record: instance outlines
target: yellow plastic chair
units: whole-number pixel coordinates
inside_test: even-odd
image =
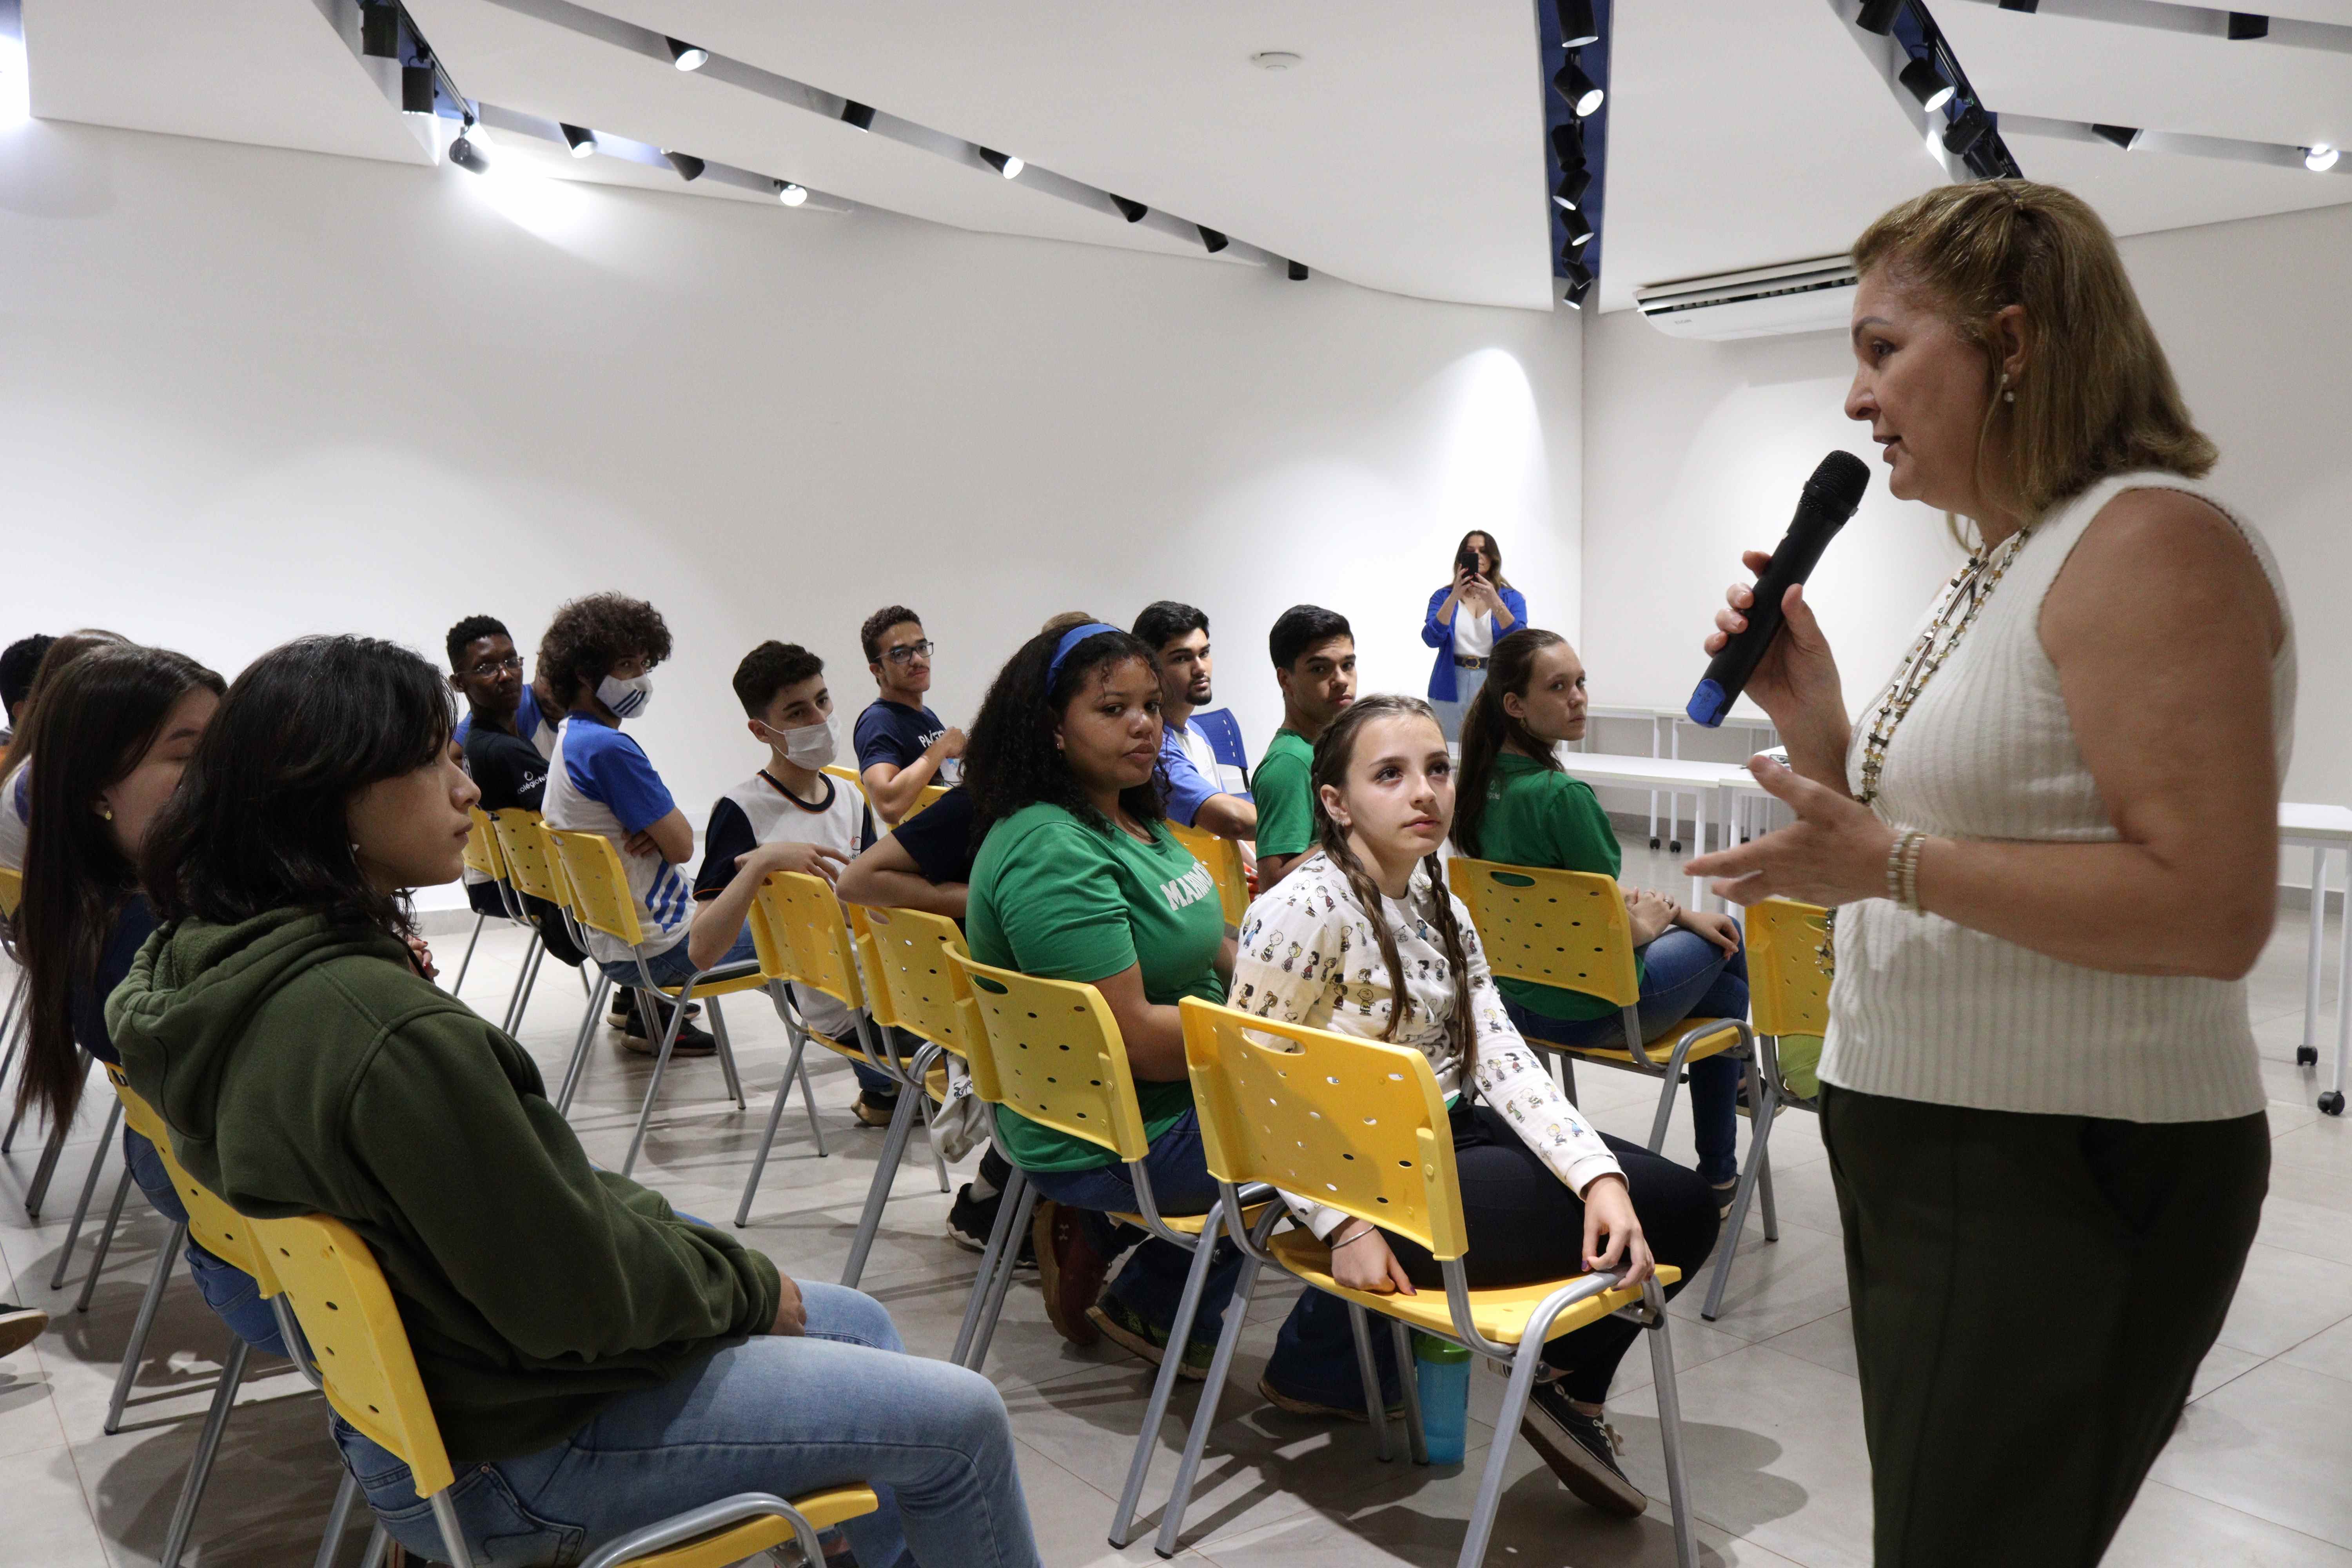
[[[1176,1552],[1189,1498],[1260,1271],[1271,1266],[1347,1302],[1357,1326],[1360,1362],[1380,1458],[1389,1458],[1389,1439],[1364,1322],[1372,1311],[1389,1318],[1402,1373],[1412,1458],[1426,1463],[1407,1329],[1452,1342],[1507,1367],[1509,1379],[1457,1564],[1474,1568],[1483,1561],[1517,1430],[1546,1342],[1623,1310],[1648,1328],[1678,1563],[1696,1568],[1677,1394],[1663,1287],[1681,1277],[1668,1266],[1638,1289],[1621,1289],[1618,1275],[1592,1274],[1504,1289],[1471,1289],[1463,1263],[1467,1243],[1448,1112],[1426,1058],[1413,1049],[1265,1019],[1189,997],[1181,1003],[1188,1062],[1208,1165],[1230,1213],[1244,1184],[1274,1184],[1423,1246],[1444,1270],[1444,1292],[1380,1295],[1343,1288],[1331,1274],[1329,1249],[1301,1226],[1273,1234],[1287,1210],[1273,1205],[1255,1226],[1228,1225],[1245,1258],[1156,1547],[1162,1557]]]
[[[814,1132],[818,1122],[805,1072],[805,1046],[811,1042],[881,1072],[899,1086],[898,1100],[841,1282],[854,1288],[860,1278],[919,1110],[929,1131],[929,1097],[923,1090],[925,1075],[938,1056],[935,1051],[919,1052],[903,1060],[892,1042],[887,998],[869,992],[864,982],[847,915],[829,883],[809,873],[772,873],[756,893],[751,921],[762,971],[794,1047],[737,1212],[736,1224],[744,1226],[792,1086],[797,1080]],[[856,1042],[836,1039],[809,1026],[797,1004],[787,1005],[786,985],[827,994],[851,1011]],[[933,1152],[940,1190],[948,1190],[947,1168]]]
[[[472,1568],[473,1560],[448,1493],[455,1476],[391,1289],[365,1243],[343,1223],[328,1215],[252,1221],[314,1356],[329,1403],[343,1420],[410,1467],[414,1489],[430,1506],[451,1564]],[[853,1485],[787,1500],[766,1493],[742,1493],[676,1515],[609,1542],[585,1559],[582,1568],[723,1568],[789,1540],[796,1540],[808,1563],[824,1561],[816,1531],[876,1510],[879,1500],[870,1489]]]
[[[682,986],[663,986],[655,982],[646,965],[643,930],[617,850],[610,839],[594,833],[548,828],[570,889],[572,918],[581,927],[608,935],[629,947],[636,970],[639,1016],[646,1020],[660,1016],[659,996],[671,998],[676,1003],[662,1036],[638,1121],[620,1173],[630,1175],[646,1138],[655,1102],[689,1003],[698,996],[709,1002],[712,1032],[727,1089],[740,1110],[746,1105],[719,1000],[720,996],[767,986],[756,960],[693,973]]]
[[[520,894],[555,905],[575,948],[587,952],[586,935],[573,913],[572,896],[559,850],[540,812],[511,806],[490,814],[495,839],[514,888]],[[584,1069],[586,1054],[597,1019],[613,985],[610,977],[592,960],[583,965],[583,981],[591,981],[587,970],[594,969],[586,1006],[569,1065],[555,1101],[560,1111],[566,1114]]]
[[[535,923],[529,919],[518,897],[490,814],[477,806],[469,808],[470,830],[464,854],[465,868],[487,879],[497,890],[506,921],[530,932],[525,953],[499,1026],[510,1035],[518,1026],[542,956],[542,944]],[[459,994],[488,914],[478,912],[458,973],[449,988],[452,995]]]
[[[884,824],[885,830],[903,825],[935,803],[953,786],[935,783],[922,788],[897,824]],[[880,815],[866,787],[861,773],[839,764],[827,764],[820,772],[854,785],[878,818]]]
[[[1252,897],[1246,870],[1238,843],[1193,827],[1180,826],[1171,821],[1166,824],[1173,837],[1210,870],[1220,894],[1223,920],[1228,926],[1238,927],[1244,918]]]
[[[933,805],[947,793],[950,786],[934,784],[922,787],[897,826],[903,826]]]
[[[1199,1307],[1223,1217],[1232,1203],[1244,1202],[1243,1225],[1274,1206],[1268,1191],[1225,1192],[1202,1216],[1172,1216],[1160,1214],[1144,1162],[1150,1148],[1123,1038],[1107,1002],[1093,984],[1041,978],[981,963],[953,950],[948,962],[964,979],[978,1027],[970,1031],[975,1092],[1034,1121],[1108,1151],[1126,1165],[1139,1210],[1109,1216],[1191,1252],[1192,1258],[1110,1533],[1112,1545],[1125,1545]],[[1018,1165],[1000,1204],[999,1217],[951,1360],[978,1371],[982,1367],[1037,1194]]]
[[[4,1082],[28,1026],[30,1007],[24,1002],[28,984],[28,974],[20,961],[7,1009],[5,1029],[7,1043],[5,1055],[0,1055],[0,1080]],[[37,1222],[40,1209],[65,1142],[68,1129],[62,1125],[53,1129],[26,1192],[27,1216]],[[0,921],[12,921],[22,901],[22,877],[20,871],[0,868]],[[25,1110],[21,1103],[8,1119],[5,1133],[0,1133],[0,1155],[11,1152]],[[76,1215],[77,1226],[89,1202],[86,1190],[82,1208]],[[13,933],[7,937],[11,958],[15,957]],[[85,1074],[89,1058],[83,1054]],[[70,1256],[70,1241],[63,1255]],[[63,1257],[58,1279],[62,1279]]]
[[[1640,990],[1628,911],[1615,879],[1604,875],[1497,863],[1464,857],[1450,861],[1448,882],[1470,910],[1494,975],[1562,988],[1606,1001],[1619,1007],[1624,1044],[1622,1047],[1570,1047],[1530,1036],[1530,1043],[1554,1052],[1565,1062],[1588,1061],[1662,1079],[1647,1147],[1654,1153],[1662,1149],[1687,1065],[1720,1054],[1739,1058],[1752,1104],[1761,1105],[1773,1090],[1757,1068],[1754,1031],[1743,1019],[1685,1018],[1654,1041],[1643,1039],[1638,1013]],[[1760,1109],[1740,1180],[1761,1179],[1765,1193],[1766,1239],[1778,1240],[1769,1165],[1769,1110]],[[1719,1306],[1720,1273],[1703,1315],[1711,1322]],[[1572,1065],[1569,1070],[1569,1093],[1574,1095]]]

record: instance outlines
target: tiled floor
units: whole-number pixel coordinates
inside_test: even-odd
[[[2352,1127],[2315,1111],[2312,1072],[2292,1066],[2300,1024],[2304,918],[2287,915],[2252,982],[2252,1007],[2272,1091],[2275,1166],[2262,1233],[2236,1304],[2184,1420],[2107,1561],[2117,1564],[2352,1566]],[[99,1130],[94,1115],[79,1127],[39,1226],[23,1214],[32,1140],[0,1163],[0,1298],[47,1306],[59,1320],[33,1348],[0,1362],[0,1568],[121,1568],[155,1562],[224,1347],[224,1332],[181,1276],[167,1293],[122,1434],[100,1434],[107,1395],[164,1226],[135,1199],[88,1314],[70,1310],[91,1244],[80,1242],[62,1292],[47,1289]],[[1868,1561],[1868,1489],[1832,1198],[1813,1121],[1796,1113],[1775,1130],[1781,1240],[1767,1247],[1752,1219],[1720,1322],[1700,1322],[1696,1290],[1675,1303],[1674,1339],[1704,1562],[1838,1568]],[[1213,1441],[1181,1560],[1236,1568],[1450,1564],[1492,1433],[1500,1380],[1475,1378],[1470,1454],[1459,1469],[1374,1463],[1363,1427],[1328,1428],[1273,1412],[1254,1391],[1284,1300],[1267,1299]],[[1139,1364],[1109,1346],[1081,1352],[1052,1333],[1034,1290],[1015,1290],[990,1362],[1009,1405],[1045,1563],[1152,1562],[1149,1535],[1116,1552],[1104,1537],[1148,1385]],[[215,1472],[188,1560],[209,1567],[310,1563],[336,1479],[319,1402],[283,1364],[257,1358]],[[752,1101],[747,1112],[724,1101],[715,1064],[688,1063],[674,1075],[639,1173],[689,1212],[730,1215],[782,1066],[782,1031],[755,997],[730,1011]],[[832,1157],[814,1159],[798,1117],[788,1118],[747,1234],[791,1273],[837,1278],[880,1137],[851,1123],[846,1070],[816,1073]],[[908,1161],[865,1278],[918,1352],[943,1354],[952,1342],[973,1259],[943,1238],[945,1204],[924,1164]],[[1519,1443],[1488,1560],[1536,1567],[1672,1563],[1672,1539],[1662,1501],[1641,1521],[1606,1521],[1573,1501]],[[602,1037],[574,1119],[593,1156],[615,1163],[625,1149],[646,1066]],[[1648,1361],[1629,1356],[1611,1408],[1635,1480],[1664,1491]],[[523,1033],[551,1080],[560,1074],[582,1003],[570,973],[549,968]],[[1646,1082],[1589,1069],[1580,1079],[1586,1107],[1611,1131],[1643,1137],[1654,1100]],[[502,932],[487,937],[463,994],[488,1011],[501,1004],[520,944]],[[1193,1398],[1188,1384],[1166,1425],[1148,1507],[1163,1498]],[[1673,886],[1635,850],[1627,879]],[[1689,1159],[1687,1115],[1678,1115],[1669,1152]],[[452,972],[463,937],[436,939]],[[341,1561],[358,1561],[356,1527]]]

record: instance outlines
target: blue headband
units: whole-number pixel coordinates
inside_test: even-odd
[[[1047,669],[1046,689],[1050,692],[1067,657],[1078,644],[1103,634],[1122,634],[1121,628],[1099,622],[1092,622],[1071,628],[1060,638]]]

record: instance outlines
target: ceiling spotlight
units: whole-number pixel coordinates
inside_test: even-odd
[[[597,150],[592,131],[567,123],[560,123],[560,129],[573,158],[581,159],[592,156]]]
[[[862,132],[870,132],[876,112],[873,107],[853,100],[845,100],[839,118],[845,122]]]
[[[1596,42],[1599,36],[1591,0],[1559,0],[1557,10],[1564,47],[1572,50]]]
[[[683,181],[689,183],[698,178],[704,172],[707,165],[705,160],[690,154],[665,150],[663,154]]]
[[[2263,38],[2269,34],[2271,19],[2266,15],[2232,12],[2228,14],[2227,37],[2232,41],[2245,41]]]
[[[2032,14],[2037,11],[2041,0],[1998,0],[2000,9],[2026,14]]]
[[[2316,143],[2305,149],[2304,163],[2307,170],[2315,173],[2326,173],[2336,166],[2341,152],[2335,144]]]
[[[1227,247],[1229,241],[1227,235],[1204,226],[1196,226],[1202,242],[1207,253],[1215,254]]]
[[[1026,163],[1020,158],[982,147],[976,150],[982,160],[999,172],[1003,178],[1010,180],[1017,178],[1024,170]]]
[[[1603,89],[1590,79],[1572,55],[1553,76],[1554,86],[1570,104],[1578,118],[1589,117],[1601,107],[1605,95]]]
[[[396,58],[398,55],[398,11],[393,4],[368,4],[362,8],[362,53],[368,57],[381,58]]]
[[[1925,111],[1932,114],[1943,109],[1954,97],[1955,89],[1927,59],[1914,58],[1901,71],[1899,79],[1919,102]]]
[[[1905,0],[1863,0],[1855,22],[1864,31],[1882,36],[1890,35],[1894,23],[1904,8]]]
[[[1566,210],[1579,207],[1591,183],[1591,176],[1588,168],[1580,164],[1567,170],[1553,190],[1554,203]]]
[[[1564,169],[1580,168],[1586,163],[1581,127],[1578,121],[1569,121],[1554,126],[1551,132],[1552,144],[1558,160]]]
[[[1562,302],[1580,310],[1593,285],[1593,274],[1581,261],[1569,261],[1561,275]]]
[[[1286,278],[1293,282],[1307,280],[1310,275],[1308,267],[1302,262],[1294,259],[1286,262]]]
[[[692,71],[700,68],[709,59],[709,51],[704,47],[688,44],[676,38],[665,37],[664,40],[677,68],[682,71]]]
[[[1109,199],[1124,218],[1130,224],[1139,222],[1150,211],[1147,205],[1110,193]]]
[[[790,180],[777,180],[776,184],[776,199],[789,207],[795,207],[808,200],[808,186],[793,184]]]
[[[1563,214],[1567,237],[1566,244],[1571,249],[1580,249],[1594,237],[1594,230],[1587,216],[1580,212],[1571,209]]]
[[[429,61],[420,60],[402,68],[402,105],[404,112],[428,115],[435,113],[436,109],[436,73]]]
[[[2143,129],[2129,127],[2093,123],[2090,128],[2099,137],[2122,149],[2129,150],[2137,146],[2144,134]]]
[[[476,174],[487,174],[489,165],[473,138],[474,126],[469,122],[450,145],[447,153],[449,163]]]
[[[1972,106],[1950,124],[1943,134],[1942,144],[1948,153],[1963,157],[1992,131],[1991,123],[1981,109]]]

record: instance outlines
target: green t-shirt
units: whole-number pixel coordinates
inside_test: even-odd
[[[1507,751],[1498,753],[1488,788],[1486,810],[1480,827],[1481,858],[1505,863],[1618,876],[1622,867],[1622,851],[1607,816],[1589,784],[1538,760]],[[1584,1020],[1612,1016],[1619,1010],[1606,1000],[1559,988],[1497,976],[1496,985],[1509,999],[1541,1016],[1567,1020]]]
[[[1145,996],[1151,1004],[1172,1005],[1186,994],[1222,1004],[1227,992],[1214,967],[1225,933],[1221,900],[1211,874],[1160,824],[1149,846],[1122,832],[1094,829],[1060,806],[1039,804],[1023,809],[990,829],[972,869],[966,924],[970,952],[979,962],[1046,978],[1094,983],[1139,963]],[[1110,1151],[1040,1125],[999,1107],[997,1134],[1008,1159],[1027,1171],[1060,1172],[1093,1169],[1117,1162]],[[1192,1107],[1189,1081],[1139,1082],[1135,1085],[1147,1135],[1156,1138]]]
[[[1250,781],[1250,792],[1257,810],[1256,851],[1260,856],[1289,857],[1305,853],[1316,844],[1311,779],[1313,745],[1291,728],[1284,727],[1276,731]]]

